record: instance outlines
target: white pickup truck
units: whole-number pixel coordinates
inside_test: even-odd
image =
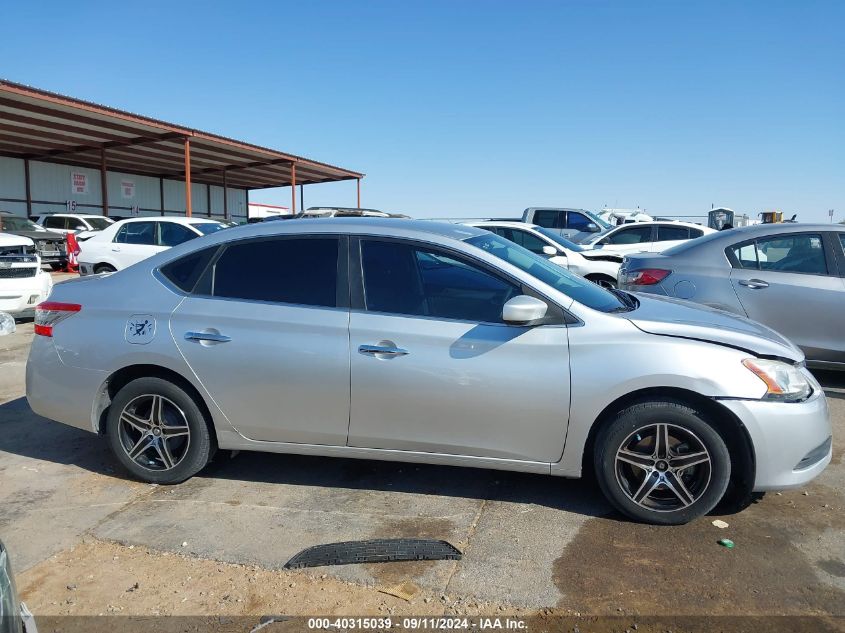
[[[46,299],[52,290],[53,283],[50,274],[43,271],[34,241],[28,237],[0,232],[0,312],[5,312],[17,317],[29,316],[34,313],[35,306]]]

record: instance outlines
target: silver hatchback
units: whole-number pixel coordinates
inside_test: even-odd
[[[671,300],[607,291],[490,232],[466,226],[389,219],[339,218],[268,223],[239,227],[185,243],[120,272],[61,283],[38,309],[27,371],[27,396],[35,413],[106,436],[116,456],[132,475],[150,482],[175,484],[201,471],[218,448],[473,466],[575,477],[592,468],[611,504],[634,519],[665,524],[683,523],[710,511],[726,495],[800,486],[817,476],[831,459],[831,431],[825,394],[803,365],[803,353],[772,330],[749,320]]]

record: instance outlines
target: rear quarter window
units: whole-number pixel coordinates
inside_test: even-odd
[[[160,268],[160,272],[174,285],[181,290],[189,293],[193,291],[199,279],[219,247],[215,246],[192,253],[166,264]]]

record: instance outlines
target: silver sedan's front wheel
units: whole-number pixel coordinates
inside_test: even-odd
[[[659,524],[683,524],[712,510],[725,493],[730,477],[730,457],[725,441],[703,412],[680,402],[670,401],[654,401],[634,404],[621,411],[604,426],[597,437],[594,454],[596,472],[600,486],[610,502],[620,511],[637,520]]]
[[[136,478],[152,483],[178,483],[194,475],[208,463],[214,451],[214,444],[205,416],[192,396],[174,383],[155,377],[146,377],[131,381],[117,392],[111,404],[107,418],[107,433],[110,445],[116,457]]]

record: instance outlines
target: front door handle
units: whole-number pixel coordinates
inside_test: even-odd
[[[392,346],[364,345],[360,345],[358,348],[358,352],[365,355],[384,356],[401,356],[409,354],[407,350]]]
[[[751,289],[763,289],[769,287],[768,283],[762,280],[756,279],[750,279],[748,280],[739,280],[738,283],[743,286],[747,287]]]
[[[185,340],[196,341],[202,343],[223,343],[231,341],[231,337],[215,332],[201,332],[189,331],[184,334]]]
[[[114,252],[120,252],[120,247],[114,246],[110,249]]]

